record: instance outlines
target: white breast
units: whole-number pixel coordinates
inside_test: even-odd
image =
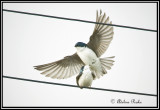
[[[92,73],[89,68],[88,66],[85,66],[81,77],[80,78],[78,82],[80,87],[90,87],[92,83],[93,79]]]
[[[95,53],[90,49],[86,47],[87,48],[83,47],[77,47],[77,53],[78,55],[81,59],[86,65],[92,65],[92,63],[97,61],[98,59]]]

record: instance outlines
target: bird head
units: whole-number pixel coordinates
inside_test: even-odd
[[[75,44],[75,48],[77,49],[77,52],[83,51],[87,46],[88,45],[82,42],[78,42]]]
[[[87,44],[86,44],[82,42],[77,42],[75,45],[75,47],[87,47]]]
[[[82,74],[84,69],[84,66],[82,66],[80,70],[80,74]]]
[[[86,66],[82,66],[80,70],[80,74],[83,74],[81,73],[86,72],[90,71],[90,65],[84,65]]]

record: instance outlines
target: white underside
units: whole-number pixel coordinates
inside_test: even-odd
[[[81,77],[80,78],[78,82],[80,87],[91,87],[91,86],[93,79],[92,73],[87,65],[86,67],[85,65],[84,70]]]
[[[94,52],[90,49],[86,47],[76,47],[77,49],[77,53],[78,55],[85,64],[86,65],[88,65],[92,68],[89,68],[93,71],[97,71],[95,72],[100,73],[102,71],[101,64],[99,59]]]

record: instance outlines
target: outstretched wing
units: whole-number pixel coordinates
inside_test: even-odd
[[[97,57],[99,57],[106,51],[109,46],[110,42],[112,41],[114,32],[113,31],[113,27],[108,25],[96,24],[92,35],[90,36],[90,40],[87,45],[88,45],[89,49],[90,48],[96,53]],[[113,23],[109,21],[109,17],[106,18],[106,14],[104,13],[102,16],[102,12],[100,9],[100,13],[99,15],[97,10],[96,22],[101,23],[110,24]]]
[[[64,59],[59,60],[55,62],[50,63],[42,65],[35,66],[34,65],[35,69],[42,71],[43,71],[45,72],[40,73],[46,75],[46,77],[48,77],[60,79],[68,78],[78,73],[79,73],[80,69],[84,64],[76,53],[74,54],[73,55],[64,57]]]

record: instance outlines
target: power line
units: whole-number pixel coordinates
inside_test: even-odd
[[[148,31],[153,32],[157,32],[157,30],[148,29],[135,27],[120,25],[113,24],[99,23],[91,21],[77,19],[69,18],[55,16],[47,15],[40,14],[34,13],[25,12],[12,10],[4,9],[3,10],[3,11],[17,13],[23,14],[32,15],[38,16],[45,17],[53,18],[66,20],[77,21],[81,22],[90,23],[99,24],[112,26],[126,28],[134,29],[139,30]]]
[[[33,82],[46,84],[57,85],[71,87],[75,87],[79,88],[79,87],[75,85],[65,84],[60,83],[48,82],[36,80],[22,78],[7,76],[3,76],[3,78],[6,78],[19,80]],[[107,89],[101,88],[89,87],[91,88],[85,87],[87,89],[99,90],[104,91],[117,92],[121,93],[134,94],[139,95],[152,96],[156,96],[156,97],[158,96],[154,94],[142,93],[137,92],[123,91],[119,90]]]

